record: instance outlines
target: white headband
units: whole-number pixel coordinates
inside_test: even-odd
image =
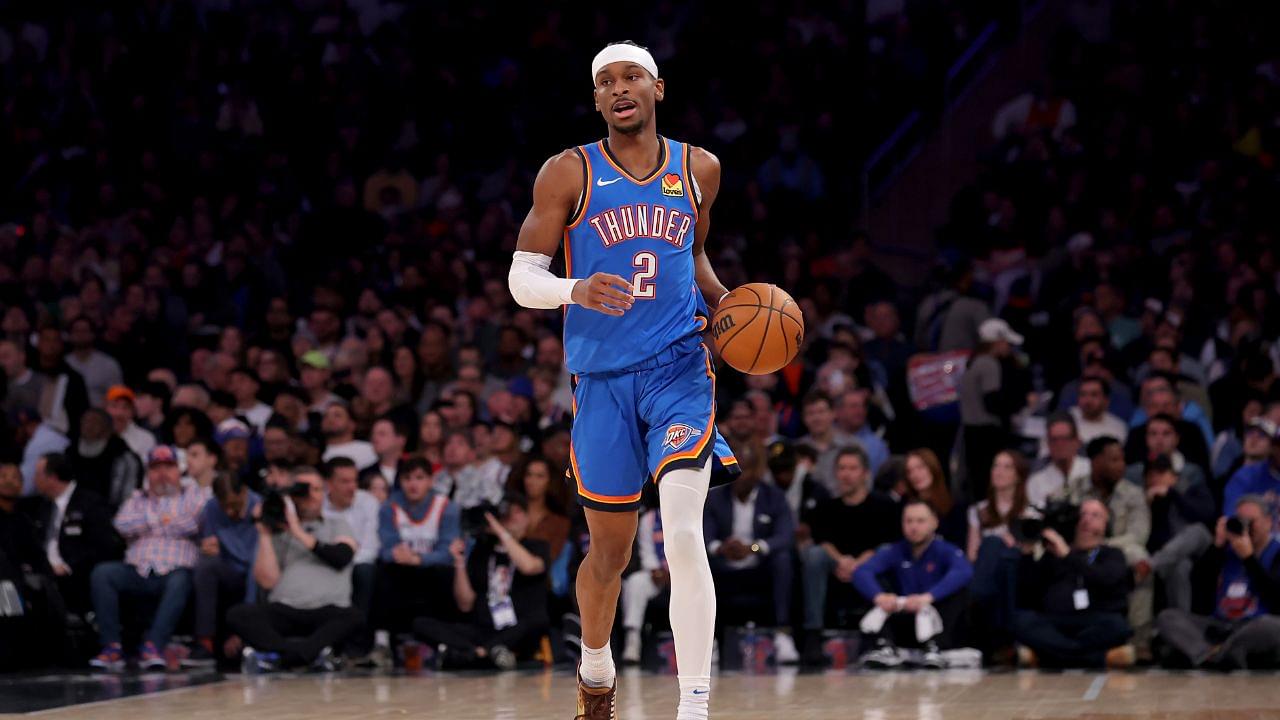
[[[637,64],[649,72],[654,78],[658,78],[658,70],[656,62],[648,50],[634,45],[621,43],[607,46],[598,53],[592,62],[592,83],[595,83],[596,76],[602,68],[612,63],[619,62],[629,62]]]

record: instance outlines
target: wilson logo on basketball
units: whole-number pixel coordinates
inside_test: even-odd
[[[677,423],[668,427],[663,445],[664,447],[668,447],[673,451],[677,451],[684,447],[693,439],[701,435],[701,431],[685,424],[681,423]]]
[[[662,192],[664,196],[677,197],[683,197],[684,193],[683,184],[680,175],[673,173],[668,173],[661,179]]]
[[[711,329],[714,338],[718,339],[723,333],[732,328],[735,327],[734,316],[727,314],[713,324]]]

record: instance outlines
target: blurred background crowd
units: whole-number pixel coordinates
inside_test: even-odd
[[[659,130],[717,153],[725,171],[708,253],[726,286],[764,280],[788,289],[804,309],[808,333],[800,357],[772,376],[719,372],[718,420],[745,471],[708,501],[706,529],[726,627],[769,626],[777,662],[825,662],[832,630],[861,631],[868,663],[938,665],[945,650],[974,645],[992,662],[1256,667],[1280,661],[1280,544],[1271,535],[1280,514],[1280,327],[1276,203],[1280,70],[1275,6],[1214,0],[1071,0],[1039,81],[994,110],[978,177],[955,195],[929,261],[903,276],[851,214],[860,162],[907,111],[933,113],[946,68],[988,22],[1004,29],[1021,4],[951,0],[767,3],[725,33],[718,8],[659,1],[643,17],[574,2],[537,5],[211,0],[207,2],[0,4],[0,408],[0,627],[0,665],[190,666],[407,665],[499,666],[564,660],[574,644],[572,576],[587,546],[584,520],[564,479],[572,412],[557,313],[522,310],[509,297],[505,277],[535,170],[549,154],[603,135],[584,77],[589,54],[619,31],[651,48],[669,83]],[[664,562],[655,513],[644,515],[615,644],[637,662],[660,656]],[[926,616],[933,634],[898,621]]]

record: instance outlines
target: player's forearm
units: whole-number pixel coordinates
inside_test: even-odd
[[[571,278],[561,278],[550,272],[551,257],[545,254],[515,251],[509,275],[509,288],[513,297],[521,306],[536,309],[554,309],[573,302],[572,293],[577,281]]]

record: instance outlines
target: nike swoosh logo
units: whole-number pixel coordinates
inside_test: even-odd
[[[695,690],[690,691],[695,695],[701,695],[708,694],[709,691],[700,691],[695,689]]]
[[[623,179],[619,177],[608,181],[606,181],[601,178],[597,178],[597,187],[603,187],[615,183]]]

